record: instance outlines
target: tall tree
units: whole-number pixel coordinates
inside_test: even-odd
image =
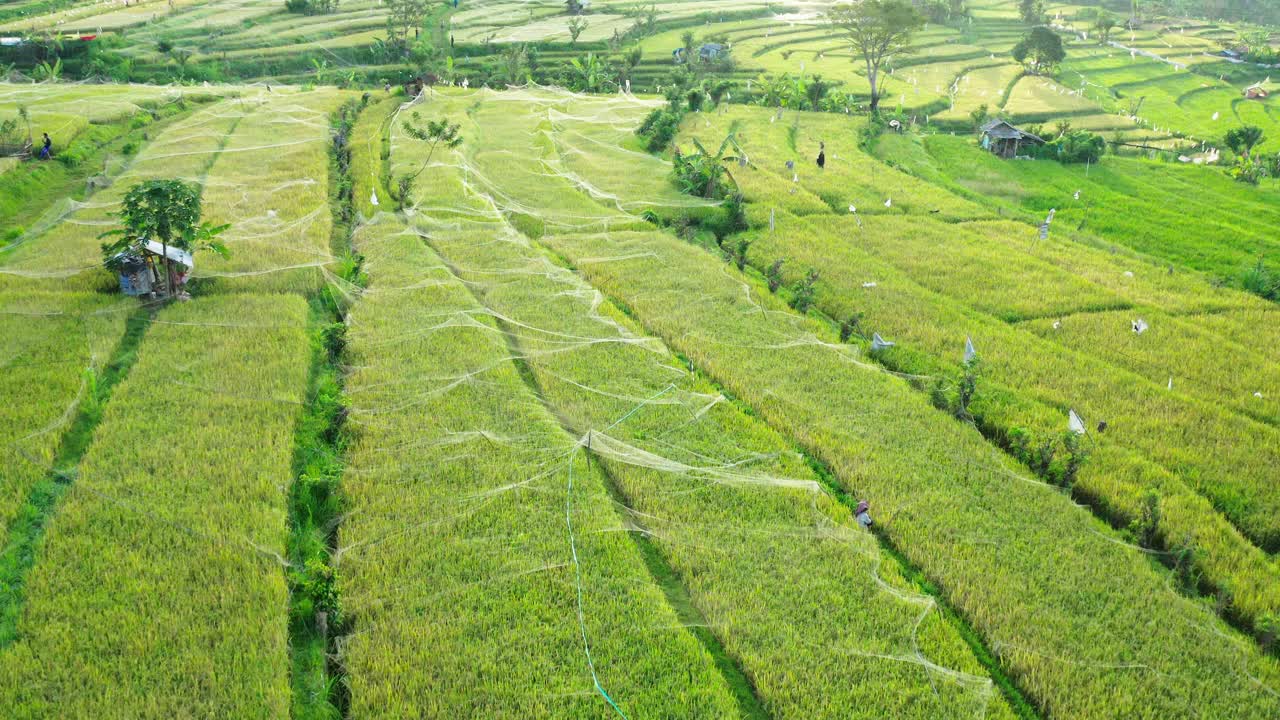
[[[838,30],[845,33],[856,55],[861,55],[864,62],[871,93],[870,108],[873,115],[878,113],[881,94],[879,81],[882,65],[893,56],[910,52],[910,41],[912,33],[922,27],[924,19],[907,0],[856,0],[852,3],[833,6],[827,13],[827,19]]]
[[[1104,8],[1099,10],[1094,24],[1094,28],[1097,32],[1100,41],[1105,44],[1109,41],[1111,32],[1118,24],[1114,15]]]
[[[510,44],[502,54],[502,71],[504,82],[513,85],[519,85],[528,79],[527,67],[528,63],[528,54],[527,47],[523,44]]]
[[[1031,25],[1042,23],[1045,13],[1045,9],[1043,0],[1020,0],[1019,7],[1019,11],[1022,18],[1025,23]]]
[[[421,28],[427,9],[427,0],[384,0],[388,11],[386,31],[388,44],[403,48],[407,46],[410,31],[418,32]]]
[[[1042,74],[1049,71],[1064,59],[1066,55],[1061,38],[1057,33],[1046,27],[1040,26],[1032,29],[1012,50],[1012,56],[1018,62],[1023,64],[1032,74]]]

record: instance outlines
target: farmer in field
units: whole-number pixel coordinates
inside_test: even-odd
[[[855,516],[860,525],[865,529],[869,530],[873,522],[869,512],[869,502],[864,500],[859,502],[856,508]]]
[[[43,160],[51,159],[51,152],[52,142],[50,137],[46,131],[43,135],[43,142],[42,147],[39,153],[39,158]]]
[[[817,165],[820,169],[824,169],[826,160],[825,155],[825,143],[820,141],[820,151],[817,157],[816,161]]]

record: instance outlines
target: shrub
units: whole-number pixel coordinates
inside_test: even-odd
[[[1280,275],[1267,268],[1261,259],[1256,265],[1243,272],[1240,277],[1240,284],[1242,289],[1268,299],[1280,301]]]
[[[1065,164],[1090,163],[1097,163],[1106,152],[1106,141],[1102,136],[1087,131],[1066,129],[1060,136],[1045,145],[1041,154],[1057,160]]]
[[[636,131],[638,135],[647,139],[646,147],[649,152],[660,152],[668,148],[678,131],[681,117],[670,109],[662,108],[653,111]]]
[[[783,281],[782,268],[784,261],[781,259],[777,259],[767,269],[765,275],[769,291],[774,294],[781,285]]]
[[[819,278],[819,272],[815,269],[810,269],[804,278],[796,282],[793,288],[793,297],[790,303],[794,309],[802,314],[807,312],[814,302],[816,294],[816,283]]]

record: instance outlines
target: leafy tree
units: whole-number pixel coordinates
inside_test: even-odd
[[[642,48],[637,44],[625,52],[623,56],[624,79],[630,78],[642,60],[643,56]]]
[[[1105,44],[1109,41],[1111,32],[1118,24],[1114,15],[1109,11],[1105,9],[1100,9],[1097,14],[1093,27],[1097,34],[1101,43]]]
[[[771,293],[775,293],[782,284],[783,280],[782,268],[784,260],[777,258],[768,268],[765,273],[768,288]]]
[[[976,129],[980,127],[990,118],[989,106],[984,103],[970,113],[970,116]]]
[[[827,12],[827,19],[837,29],[845,33],[856,54],[860,54],[864,62],[871,92],[870,111],[878,115],[881,92],[879,81],[880,70],[886,60],[893,56],[909,52],[911,34],[923,25],[924,19],[907,0],[855,0],[851,3],[835,5]]]
[[[20,105],[17,109],[17,115],[13,117],[0,122],[0,144],[19,145],[32,142],[29,113],[25,105]],[[19,128],[24,122],[26,131],[24,135]]]
[[[683,61],[688,65],[692,65],[696,54],[696,37],[692,31],[687,30],[682,33],[681,37],[683,57]]]
[[[944,23],[968,17],[969,9],[965,0],[928,0],[923,5],[923,10],[931,22]]]
[[[1224,143],[1237,154],[1249,159],[1252,149],[1262,142],[1264,135],[1261,128],[1254,126],[1247,125],[1229,130],[1224,137]]]
[[[651,152],[660,152],[666,149],[674,138],[678,131],[682,113],[672,108],[659,108],[652,111],[637,130],[636,134],[647,139],[646,148]]]
[[[459,134],[460,125],[455,123],[451,124],[446,117],[436,120],[427,120],[424,127],[419,113],[415,110],[411,116],[411,120],[405,121],[402,126],[406,134],[411,138],[428,144],[429,152],[421,167],[415,173],[402,175],[397,183],[399,207],[403,209],[415,181],[428,167],[436,149],[442,145],[449,149],[458,147],[464,140]]]
[[[821,75],[814,75],[807,83],[805,87],[805,96],[808,102],[808,107],[813,110],[819,109],[822,101],[833,86],[833,84],[824,80]]]
[[[1035,27],[1013,48],[1012,55],[1016,61],[1023,64],[1033,74],[1042,74],[1051,70],[1067,56],[1060,35],[1046,27]]]
[[[19,119],[15,117],[0,121],[0,145],[16,145],[21,144],[22,139],[18,132]]]
[[[141,248],[148,241],[160,242],[165,252],[169,246],[192,252],[202,249],[209,249],[224,257],[229,256],[226,247],[216,239],[229,225],[215,226],[207,222],[201,222],[201,203],[199,187],[177,179],[147,181],[133,186],[126,194],[116,215],[120,219],[121,227],[102,234],[99,238],[116,237],[115,241],[101,245],[105,265],[114,268],[121,253],[141,254]],[[172,262],[166,258],[167,287],[173,288]]]
[[[384,0],[388,13],[386,24],[387,40],[389,44],[401,49],[407,47],[410,30],[417,32],[421,28],[426,12],[427,0]]]
[[[732,84],[729,80],[723,79],[711,79],[704,80],[702,84],[706,95],[711,101],[713,105],[718,106],[731,88]]]
[[[705,88],[698,86],[689,90],[686,95],[685,102],[690,112],[698,112],[702,109],[706,95]]]
[[[567,25],[571,40],[571,44],[575,44],[582,33],[588,26],[588,22],[579,16],[572,17]]]
[[[650,6],[642,10],[642,29],[647,33],[651,33],[655,30],[657,22],[659,18],[659,14],[656,8],[656,4],[650,4]]]
[[[1040,24],[1043,20],[1045,13],[1045,9],[1043,0],[1020,0],[1019,7],[1019,13],[1024,22],[1029,25],[1033,25]]]
[[[509,84],[516,85],[523,83],[527,78],[528,53],[526,44],[512,44],[502,52],[502,79]]]

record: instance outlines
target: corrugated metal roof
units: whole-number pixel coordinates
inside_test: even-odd
[[[1018,140],[1031,140],[1035,142],[1043,143],[1044,141],[1036,135],[1026,132],[1015,127],[1006,121],[1002,120],[991,120],[982,127],[982,132],[994,139],[1007,140],[1017,139]]]
[[[145,244],[145,249],[153,254],[165,256],[170,260],[180,263],[188,267],[193,267],[193,261],[191,253],[173,246],[164,246],[160,242],[148,240]]]

